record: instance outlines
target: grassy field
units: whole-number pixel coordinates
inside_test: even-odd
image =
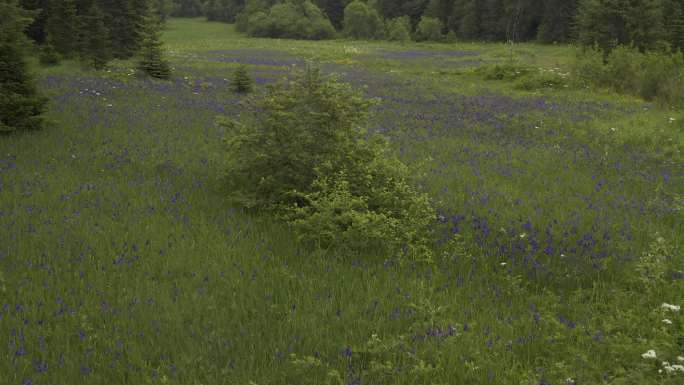
[[[169,83],[137,78],[130,62],[115,62],[107,72],[91,72],[71,62],[38,70],[40,86],[51,99],[45,130],[0,137],[0,384],[181,384],[185,385],[356,384],[682,384],[684,359],[684,318],[682,312],[661,307],[661,303],[684,305],[684,163],[684,114],[609,92],[577,88],[518,91],[511,82],[482,80],[475,68],[512,59],[557,72],[570,71],[574,50],[568,46],[472,44],[404,44],[348,41],[312,42],[245,38],[224,24],[173,19],[164,35],[176,73]],[[215,124],[216,116],[238,114],[240,98],[229,91],[229,77],[239,62],[248,65],[259,90],[308,62],[317,62],[326,73],[336,73],[379,101],[370,129],[384,133],[435,201],[440,214],[435,223],[439,258],[431,265],[333,255],[298,247],[289,228],[273,218],[229,206],[224,181],[224,130]],[[641,357],[653,348],[657,359]]]

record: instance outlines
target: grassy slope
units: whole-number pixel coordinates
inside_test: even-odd
[[[172,83],[151,82],[129,75],[130,62],[116,63],[108,74],[82,71],[73,62],[41,71],[41,83],[52,98],[47,129],[2,138],[0,145],[0,384],[74,384],[145,384],[324,384],[331,383],[443,384],[561,384],[571,377],[582,383],[675,383],[682,378],[658,373],[660,363],[643,360],[639,355],[651,348],[673,363],[684,351],[682,314],[661,314],[660,302],[684,303],[681,281],[670,281],[648,292],[631,283],[633,261],[654,245],[656,231],[665,238],[673,266],[681,270],[684,226],[676,198],[684,189],[679,152],[684,134],[678,113],[659,110],[634,99],[576,90],[520,93],[506,83],[482,82],[462,60],[497,61],[508,55],[505,45],[405,45],[374,42],[309,42],[248,39],[234,33],[229,26],[193,20],[171,20],[166,38],[177,73]],[[290,58],[317,59],[383,100],[373,125],[387,129],[400,154],[420,172],[445,216],[444,237],[457,227],[461,242],[444,246],[446,258],[432,268],[350,258],[336,258],[298,249],[286,227],[265,216],[255,216],[227,206],[222,183],[221,129],[213,125],[215,115],[238,113],[237,99],[226,90],[235,59],[248,61],[261,84],[285,75]],[[566,68],[572,54],[570,47],[519,45],[515,55],[534,65]],[[431,52],[420,58],[388,55],[386,50]],[[453,57],[445,54],[450,50],[477,51],[477,56]],[[541,101],[559,106],[539,108]],[[668,316],[674,325],[661,323]]]

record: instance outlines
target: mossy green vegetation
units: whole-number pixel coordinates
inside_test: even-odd
[[[49,68],[36,66],[40,86],[49,97],[46,129],[0,136],[0,382],[11,384],[352,384],[680,384],[683,377],[677,366],[684,355],[684,282],[682,275],[684,113],[679,110],[593,86],[520,89],[516,80],[484,80],[477,67],[515,62],[538,71],[572,72],[575,53],[572,47],[459,43],[451,44],[330,41],[320,42],[245,38],[228,25],[170,18],[164,36],[175,79],[159,83],[135,76],[135,61],[114,60],[105,72],[85,69],[69,59]],[[367,128],[388,138],[388,158],[397,157],[411,173],[411,186],[427,192],[437,211],[432,227],[437,242],[431,262],[415,262],[390,253],[383,257],[321,249],[297,242],[296,228],[269,212],[252,212],[231,204],[225,175],[230,168],[224,142],[230,131],[215,122],[218,116],[236,117],[248,111],[230,88],[230,76],[238,63],[248,66],[255,79],[255,97],[308,61],[317,60],[324,74],[338,73],[342,82],[376,100]],[[320,211],[349,192],[342,177],[321,188]]]

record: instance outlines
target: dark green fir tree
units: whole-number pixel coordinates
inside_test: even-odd
[[[0,131],[6,132],[17,130],[38,128],[42,125],[40,116],[47,100],[39,95],[24,59],[23,47],[27,45],[24,33],[26,27],[31,21],[18,6],[16,0],[2,0],[0,6]]]
[[[253,89],[253,80],[249,74],[248,70],[246,65],[240,65],[234,72],[232,78],[231,85],[231,89],[236,93],[240,93],[242,94],[251,92]]]
[[[664,15],[665,21],[665,33],[668,41],[674,49],[678,49],[684,51],[684,0],[667,0],[666,2]]]
[[[162,22],[156,9],[152,6],[150,6],[145,17],[143,22],[142,35],[143,37],[139,53],[138,69],[142,72],[154,78],[161,79],[169,79],[171,76],[171,68],[164,56],[163,42],[161,40],[161,32]]]
[[[98,70],[104,69],[112,57],[108,37],[108,30],[105,23],[105,16],[102,10],[96,2],[93,2],[86,12],[80,17],[79,48],[81,60],[88,66]]]
[[[76,37],[78,34],[78,22],[76,0],[61,0],[51,2],[48,9],[45,29],[46,31],[46,42],[50,45],[61,55],[67,57],[71,56],[77,52],[78,46]]]

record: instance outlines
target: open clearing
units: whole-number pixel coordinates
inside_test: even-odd
[[[117,62],[106,72],[89,72],[70,62],[40,71],[40,84],[51,99],[46,129],[5,138],[0,143],[0,272],[0,383],[5,384],[182,384],[562,384],[570,377],[582,384],[647,382],[617,382],[626,371],[644,364],[640,354],[652,348],[648,341],[670,341],[663,350],[684,356],[684,320],[681,314],[669,315],[674,324],[662,329],[660,303],[683,303],[682,276],[655,297],[638,295],[622,273],[662,238],[673,251],[684,247],[684,172],[679,151],[684,145],[684,116],[632,98],[578,90],[516,91],[509,82],[483,81],[473,68],[509,59],[509,47],[495,44],[400,44],[346,41],[314,42],[244,38],[224,24],[172,19],[165,35],[175,73],[172,82],[145,81],[133,75],[128,62]],[[316,61],[326,73],[336,73],[379,101],[370,130],[384,132],[436,201],[440,214],[436,230],[445,245],[458,234],[458,249],[431,266],[328,255],[298,248],[289,229],[275,218],[230,208],[223,183],[224,131],[214,123],[217,116],[238,114],[240,98],[229,91],[229,78],[238,63],[247,64],[259,88],[285,77],[308,61]],[[566,71],[574,52],[569,46],[515,45],[512,54],[521,61],[555,71]],[[658,383],[675,384],[678,378],[662,375]]]

